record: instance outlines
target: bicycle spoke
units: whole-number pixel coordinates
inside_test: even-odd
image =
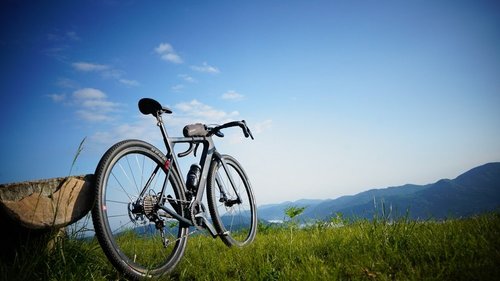
[[[106,200],[106,202],[121,204],[129,205],[128,204],[130,203],[128,202],[119,201],[113,200]]]
[[[128,214],[121,214],[119,215],[112,215],[108,216],[108,218],[123,217],[128,217]]]
[[[115,179],[118,184],[121,188],[121,189],[123,192],[124,193],[125,193],[132,203],[132,198],[131,196],[125,189],[121,183],[118,179],[113,172],[111,173],[112,175]]]
[[[138,169],[138,171],[141,171],[140,178],[141,178],[140,182],[140,186],[143,187],[144,173],[144,163],[145,157],[142,157],[143,160],[142,163],[143,161],[142,168],[139,162],[138,155],[135,155],[135,158]],[[138,191],[137,189],[138,193],[140,193],[139,189]]]
[[[129,161],[129,157],[125,157],[128,167],[134,183],[135,188],[136,186],[136,190],[139,194],[139,188],[137,184],[137,182],[135,178],[134,173],[131,166]],[[136,155],[135,157],[137,157]]]
[[[118,228],[112,231],[113,234],[119,233],[120,231],[126,227],[131,224],[133,224],[132,221],[128,221],[128,222],[122,225]]]
[[[127,173],[123,167],[121,163],[118,163],[118,165],[125,176],[132,186],[136,186],[135,185],[130,179]]]

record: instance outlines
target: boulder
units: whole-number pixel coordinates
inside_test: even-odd
[[[60,228],[75,222],[82,218],[89,212],[92,207],[94,196],[94,184],[93,175],[86,175],[82,176],[74,176],[62,178],[56,178],[7,184],[0,184],[0,206],[5,214],[25,228],[38,230]]]

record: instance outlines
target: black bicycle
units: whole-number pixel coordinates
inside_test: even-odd
[[[181,259],[185,250],[189,233],[199,230],[207,230],[214,238],[219,236],[227,246],[246,246],[255,239],[257,221],[255,200],[249,180],[241,165],[233,157],[218,153],[213,142],[212,136],[223,137],[222,129],[236,126],[241,128],[245,137],[253,137],[245,121],[234,121],[222,125],[208,126],[199,123],[186,126],[183,131],[184,137],[169,137],[163,123],[162,114],[169,114],[173,112],[153,99],[145,98],[139,101],[139,110],[146,115],[151,114],[156,118],[166,147],[166,155],[149,143],[139,140],[124,140],[112,146],[102,157],[95,171],[96,197],[95,204],[92,210],[92,217],[97,238],[104,252],[112,264],[121,272],[131,278],[157,277],[172,271]],[[201,144],[202,150],[199,163],[191,166],[184,183],[177,157],[184,157],[196,151]],[[189,149],[176,155],[174,151],[174,145],[183,143],[189,144]],[[202,202],[206,186],[208,210]]]

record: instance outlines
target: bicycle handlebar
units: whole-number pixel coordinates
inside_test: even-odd
[[[238,126],[242,129],[243,133],[246,138],[251,137],[252,141],[254,138],[248,126],[247,125],[245,120],[241,120],[243,121],[234,121],[226,123],[222,125],[216,126],[212,128],[209,128],[209,131],[208,136],[215,135],[221,137],[225,136],[220,131],[221,129]]]
[[[246,138],[251,137],[252,141],[254,138],[249,128],[244,120],[240,121],[234,121],[226,123],[222,125],[218,125],[214,127],[208,127],[200,123],[194,124],[194,125],[203,127],[203,132],[199,135],[193,134],[195,135],[190,135],[185,132],[189,132],[189,129],[184,131],[184,136],[187,137],[189,136],[194,137],[196,136],[201,137],[210,137],[213,135],[220,137],[224,137],[224,134],[220,130],[231,127],[237,126],[241,128]],[[178,153],[178,157],[184,157],[188,155],[194,151],[194,155],[196,156],[196,152],[199,145],[199,143],[194,144],[193,142],[189,142],[189,147],[185,152]],[[200,128],[195,128],[194,131]],[[186,126],[192,126],[191,124]]]

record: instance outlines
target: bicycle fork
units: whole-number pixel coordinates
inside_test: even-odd
[[[241,198],[237,190],[236,191],[236,186],[233,178],[231,174],[228,169],[227,164],[222,161],[222,157],[218,154],[220,161],[221,164],[229,180],[230,185],[233,190],[236,197],[236,199],[229,199],[224,188],[223,181],[220,177],[219,173],[216,173],[216,181],[218,188],[219,186],[220,197],[219,202],[224,204],[227,207],[231,207],[236,204],[241,204],[242,202]]]

